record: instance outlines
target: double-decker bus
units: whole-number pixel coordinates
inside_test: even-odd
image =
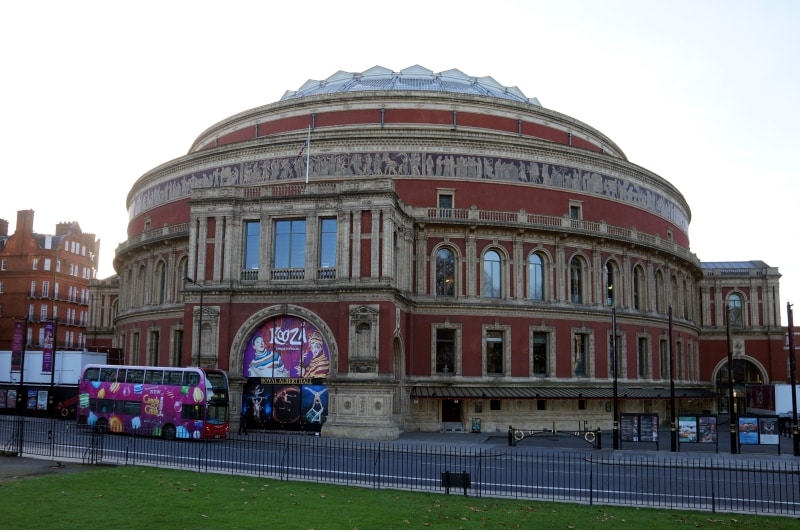
[[[191,367],[187,368],[173,368],[142,366],[88,364],[84,367],[79,381],[77,419],[78,424],[91,426],[97,430],[160,437],[167,439],[193,439],[226,438],[229,430],[229,396],[227,375],[223,370]]]

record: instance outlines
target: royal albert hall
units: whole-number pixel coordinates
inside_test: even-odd
[[[416,66],[396,72],[378,66],[360,73],[341,71],[322,81],[311,80],[278,101],[231,116],[201,133],[186,155],[161,165],[137,179],[128,196],[129,236],[115,251],[120,292],[113,325],[115,341],[131,364],[215,366],[229,371],[234,417],[243,396],[258,399],[261,426],[268,429],[310,429],[327,436],[393,439],[403,431],[542,429],[612,428],[612,410],[652,412],[669,421],[671,396],[681,411],[718,412],[717,385],[726,352],[719,339],[704,350],[704,328],[724,337],[722,313],[729,295],[739,297],[738,319],[761,329],[775,329],[774,349],[781,350],[776,269],[746,263],[740,286],[717,281],[689,248],[690,208],[680,191],[663,178],[627,160],[621,148],[601,132],[488,77],[471,77],[455,69],[438,73]],[[764,381],[786,361],[764,359],[751,363]],[[761,356],[754,345],[737,355]]]

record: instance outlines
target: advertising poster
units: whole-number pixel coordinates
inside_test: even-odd
[[[313,324],[301,318],[286,315],[267,320],[251,334],[243,355],[243,376],[247,378],[255,377],[264,378],[293,378],[312,379],[327,378],[330,367],[330,355],[328,346],[322,335]]]
[[[658,442],[658,415],[642,415],[639,420],[640,430],[640,441],[645,442]]]
[[[36,410],[38,401],[38,390],[27,390],[27,408],[31,410]]]
[[[22,366],[22,357],[24,341],[25,327],[26,329],[25,322],[15,321],[13,330],[12,339],[11,371],[20,371]]]
[[[325,421],[328,413],[328,388],[322,385],[304,384],[297,380],[291,383],[283,384],[264,383],[260,378],[250,378],[245,389],[244,398],[247,403],[247,410],[248,420],[253,424],[262,428],[298,429],[311,428],[316,431]]]
[[[739,442],[742,445],[758,445],[759,441],[758,418],[752,417],[740,417],[738,422]]]
[[[13,409],[17,407],[17,390],[8,390],[7,395],[7,408],[9,408]]]
[[[760,439],[760,444],[767,445],[779,445],[780,441],[779,437],[778,422],[778,417],[771,417],[769,418],[759,418],[758,422]]]
[[[626,442],[639,442],[638,434],[639,430],[638,425],[638,416],[632,415],[622,415],[620,423],[620,440]]]
[[[47,411],[48,399],[48,391],[44,390],[39,390],[37,396],[37,410],[43,411]]]
[[[42,348],[42,366],[41,371],[44,373],[52,372],[53,368],[54,327],[54,322],[46,322],[44,325],[44,336]]]
[[[697,416],[680,416],[678,422],[678,441],[681,443],[693,443],[697,442]]]
[[[698,416],[699,434],[698,443],[712,443],[716,444],[718,439],[717,420],[716,416]]]

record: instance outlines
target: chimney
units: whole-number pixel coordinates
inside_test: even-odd
[[[3,237],[8,236],[8,231],[9,223],[8,221],[4,219],[0,219],[0,237]]]
[[[17,212],[17,220],[14,234],[29,235],[33,234],[34,210],[21,210]]]

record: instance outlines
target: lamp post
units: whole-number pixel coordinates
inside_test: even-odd
[[[615,308],[612,308],[612,335],[611,339],[612,349],[613,392],[613,422],[612,426],[613,432],[613,449],[618,450],[620,446],[619,427],[618,394],[618,372],[617,343],[616,338],[617,334],[616,323],[616,315]]]
[[[668,315],[668,340],[670,387],[670,442],[671,452],[676,452],[678,448],[677,419],[677,414],[675,394],[674,352],[673,351],[673,323],[672,306],[669,306]]]
[[[738,454],[737,440],[736,431],[737,427],[734,400],[735,399],[733,378],[734,376],[732,351],[731,328],[731,324],[730,320],[731,314],[731,306],[726,306],[726,328],[727,350],[728,374],[728,404],[730,423],[730,436],[731,454]]]
[[[800,432],[798,428],[797,391],[796,390],[796,360],[795,353],[794,330],[792,305],[787,302],[788,330],[789,356],[790,366],[790,376],[792,407],[792,438],[793,452],[794,456],[800,456]]]
[[[204,288],[202,284],[199,283],[187,276],[184,277],[184,282],[191,283],[198,287],[200,292],[199,313],[197,331],[197,361],[196,366],[200,367],[201,354],[202,336],[203,301]]]

